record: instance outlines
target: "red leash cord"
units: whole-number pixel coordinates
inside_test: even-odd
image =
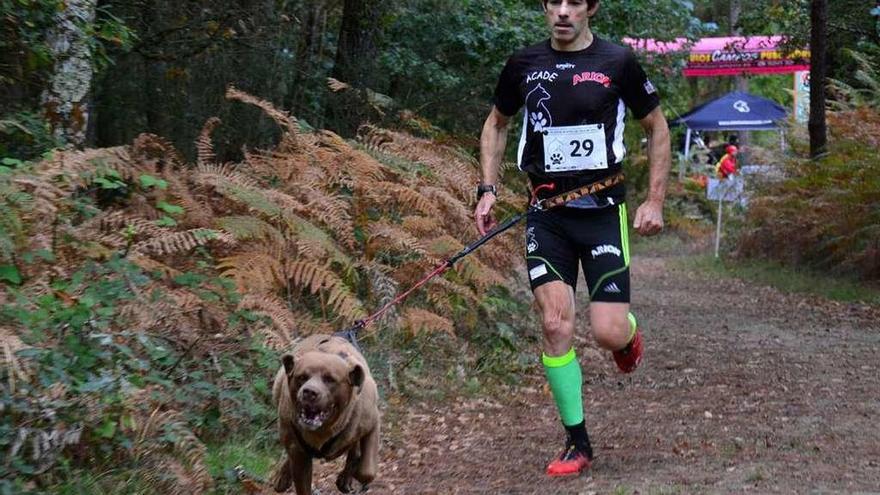
[[[353,326],[333,334],[343,337],[356,346],[358,332],[377,319],[393,306],[399,303],[414,291],[422,286],[432,278],[441,274],[453,266],[456,261],[470,253],[495,236],[511,228],[530,213],[543,210],[543,200],[538,200],[537,195],[540,190],[546,190],[551,191],[555,189],[555,183],[540,184],[532,190],[531,201],[528,209],[515,215],[496,227],[452,257],[446,260],[406,291],[398,295],[379,310],[363,319],[357,321]]]

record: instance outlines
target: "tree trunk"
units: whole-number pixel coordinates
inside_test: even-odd
[[[371,117],[371,111],[367,106],[364,98],[358,98],[357,94],[366,94],[367,87],[375,90],[377,77],[375,71],[380,22],[386,1],[382,0],[345,0],[334,67],[331,76],[350,85],[355,90],[331,94],[326,110],[326,126],[345,136],[352,136],[360,124]]]
[[[826,48],[827,0],[811,0],[811,6],[810,73],[810,111],[808,125],[810,144],[810,155],[812,159],[818,157],[826,152],[827,135],[825,113]]]
[[[85,142],[89,113],[87,100],[91,87],[94,70],[92,57],[88,43],[89,39],[88,28],[94,23],[97,0],[68,0],[57,16],[56,24],[48,35],[48,41],[55,64],[49,83],[41,98],[43,109],[56,137],[64,141],[68,147],[82,147]]]
[[[374,69],[380,23],[386,1],[382,0],[345,0],[338,45],[333,72],[333,77],[359,88],[371,87],[375,79]]]

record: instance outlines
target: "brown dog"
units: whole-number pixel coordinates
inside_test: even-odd
[[[276,374],[273,390],[273,398],[277,408],[281,441],[287,452],[275,475],[275,490],[282,493],[294,483],[297,495],[311,495],[312,458],[331,460],[347,453],[345,465],[336,482],[338,489],[345,494],[351,492],[352,477],[361,483],[363,492],[377,474],[379,439],[379,417],[377,388],[365,360],[358,350],[342,337],[315,335],[306,338],[295,345],[293,351],[282,356],[282,366]]]

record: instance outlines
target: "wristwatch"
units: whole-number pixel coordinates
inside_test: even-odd
[[[489,192],[493,194],[493,195],[497,197],[497,189],[496,185],[492,184],[487,185],[481,184],[477,186],[477,200],[479,201],[485,193]]]

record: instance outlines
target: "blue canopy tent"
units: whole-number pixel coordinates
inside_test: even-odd
[[[691,140],[693,131],[739,131],[762,130],[783,130],[776,123],[788,116],[784,108],[772,100],[742,92],[734,91],[698,106],[687,113],[672,121],[671,125],[683,125],[687,126],[684,155],[684,161],[680,170],[680,176],[685,172],[683,166],[689,158]]]

